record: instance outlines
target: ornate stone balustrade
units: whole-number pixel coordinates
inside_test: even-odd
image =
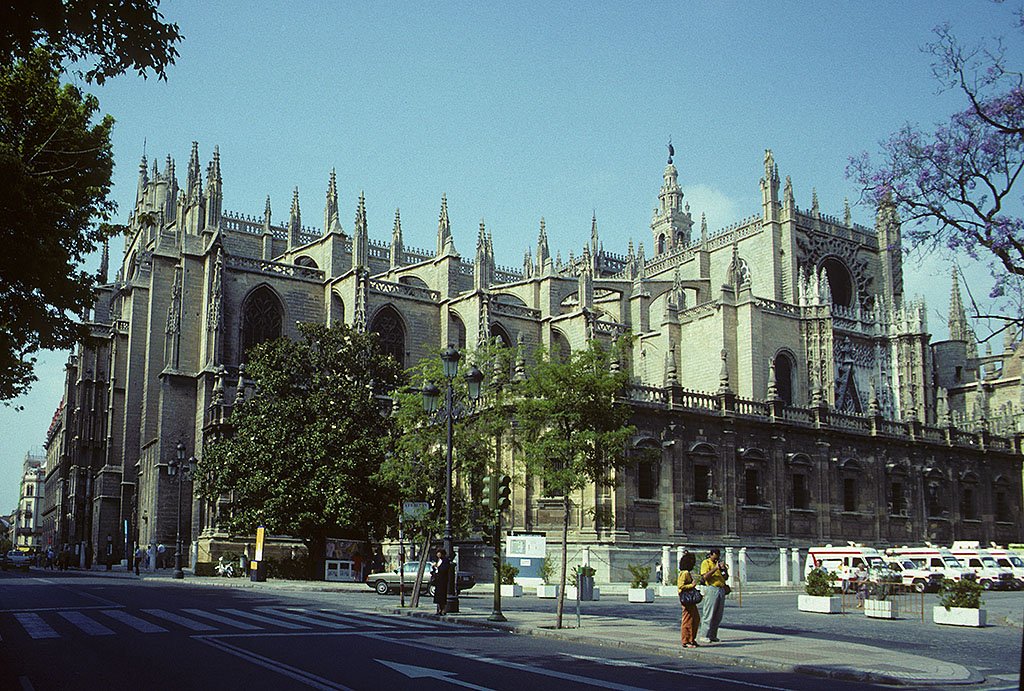
[[[238,256],[227,256],[226,261],[227,266],[244,271],[259,273],[282,275],[305,280],[324,281],[324,272],[317,269],[285,263]]]
[[[434,302],[438,301],[440,296],[439,292],[425,288],[402,283],[391,282],[378,279],[371,279],[369,282],[369,289],[376,292],[384,294],[397,295],[430,302]]]
[[[490,310],[492,314],[518,318],[535,320],[540,319],[540,310],[534,309],[521,305],[492,300],[489,304]]]

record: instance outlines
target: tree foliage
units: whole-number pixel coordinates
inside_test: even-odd
[[[974,48],[962,46],[947,24],[936,29],[936,40],[927,47],[935,59],[932,70],[942,89],[960,91],[967,106],[930,132],[908,123],[881,144],[880,160],[876,164],[867,153],[851,159],[848,174],[862,186],[868,198],[876,204],[893,203],[904,220],[912,221],[905,234],[916,246],[944,248],[989,260],[996,282],[992,297],[998,297],[1024,278],[1024,221],[1019,214],[1020,190],[1019,181],[1024,165],[1024,74],[1008,66],[1000,42]]]
[[[182,37],[176,24],[163,22],[158,0],[122,0],[115,2],[88,0],[14,0],[3,3],[0,9],[0,65],[11,65],[15,60],[27,58],[37,47],[45,47],[60,63],[92,62],[84,71],[75,71],[88,81],[103,84],[105,80],[133,69],[143,78],[151,71],[161,79],[166,79],[165,71],[178,55],[175,45]]]
[[[314,569],[323,553],[323,541],[331,530],[349,531],[368,539],[379,526],[390,495],[377,473],[391,445],[391,422],[381,398],[398,387],[402,375],[395,359],[381,353],[375,334],[361,334],[344,325],[301,324],[299,342],[283,338],[258,345],[250,351],[246,370],[252,377],[256,392],[230,412],[231,435],[206,446],[197,475],[198,490],[206,497],[230,496],[229,515],[224,518],[228,529],[248,534],[261,524],[272,533],[293,535],[306,541]]]
[[[611,367],[626,343],[624,339],[608,349],[595,339],[584,349],[575,351],[564,359],[543,350],[539,350],[515,401],[516,418],[523,435],[530,442],[523,445],[523,454],[528,473],[542,482],[546,495],[562,499],[563,527],[561,546],[562,560],[556,627],[561,628],[567,567],[566,563],[568,530],[573,494],[590,484],[610,483],[610,470],[626,463],[626,447],[635,430],[628,422],[631,412],[629,405],[620,398],[628,382],[628,374]]]
[[[68,314],[83,314],[92,305],[95,277],[79,268],[83,260],[106,235],[106,230],[93,224],[96,219],[108,219],[116,206],[107,198],[113,165],[110,137],[113,119],[107,115],[98,121],[98,100],[70,85],[61,85],[59,64],[41,48],[11,66],[0,66],[0,244],[5,249],[0,255],[0,400],[8,400],[24,392],[35,378],[33,372],[34,354],[40,350],[70,348],[83,332]]]

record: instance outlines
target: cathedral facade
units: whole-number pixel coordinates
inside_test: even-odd
[[[245,351],[265,339],[297,335],[297,322],[344,323],[379,334],[384,349],[407,368],[449,342],[465,349],[495,338],[527,357],[536,345],[572,350],[628,332],[636,336],[627,358],[636,448],[653,449],[619,472],[614,487],[592,487],[573,499],[572,543],[610,549],[669,544],[809,545],[846,539],[886,544],[963,539],[1021,542],[1022,357],[1020,337],[1010,333],[1000,354],[978,354],[953,276],[949,340],[932,344],[923,303],[904,300],[900,223],[892,208],[879,207],[873,229],[820,213],[815,194],[809,209],[798,209],[790,179],[782,183],[771,151],[764,152],[760,211],[714,233],[690,212],[670,155],[651,222],[650,257],[642,244],[617,254],[605,250],[594,218],[589,242],[565,261],[550,252],[544,222],[520,269],[498,267],[484,223],[480,223],[472,260],[457,252],[445,198],[441,200],[435,249],[406,247],[398,210],[387,242],[370,238],[362,195],[351,228],[341,225],[335,175],[330,173],[321,228],[304,225],[296,190],[286,224],[272,222],[270,199],[259,217],[225,211],[218,151],[202,175],[195,143],[181,188],[170,156],[161,170],[142,161],[123,259],[111,281],[105,252],[100,296],[89,318],[89,335],[68,362],[65,398],[49,431],[44,527],[50,545],[71,545],[85,561],[106,551],[112,535],[118,560],[127,545],[174,544],[179,477],[166,472],[181,443],[189,456],[201,457],[204,441],[222,432],[234,400],[246,396]],[[559,532],[561,499],[548,497],[518,466],[514,443],[500,453],[517,482],[506,524],[518,530]],[[194,497],[187,482],[181,523],[199,561],[216,561],[218,546],[232,542],[217,526],[217,502]]]

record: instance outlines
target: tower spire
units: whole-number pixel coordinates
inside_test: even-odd
[[[392,237],[390,251],[390,264],[392,269],[397,268],[401,263],[404,252],[400,214],[400,210],[396,207],[395,218],[392,233]]]
[[[368,266],[368,235],[364,193],[360,192],[356,216],[353,243],[353,268],[363,268]]]
[[[959,285],[957,269],[955,265],[952,270],[950,303],[948,324],[950,340],[967,342],[968,338],[968,329],[965,310],[962,301]]]
[[[538,272],[542,275],[549,273],[552,266],[547,237],[544,218],[542,217],[540,221],[540,227],[538,239],[536,261],[536,265]]]
[[[449,246],[454,251],[451,234],[450,224],[447,206],[446,194],[442,194],[441,208],[439,216],[437,243],[437,255],[442,256],[448,252]]]
[[[339,219],[337,186],[336,181],[336,170],[332,168],[329,179],[328,190],[327,188],[324,216],[324,235],[333,232],[341,232],[341,228]]]

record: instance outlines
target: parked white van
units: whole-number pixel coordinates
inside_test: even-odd
[[[939,591],[943,578],[943,574],[937,571],[932,571],[919,567],[911,558],[890,556],[886,557],[885,561],[888,568],[899,575],[903,585],[919,593]]]
[[[931,545],[923,547],[911,547],[905,546],[886,549],[886,554],[890,556],[913,561],[919,568],[941,574],[943,578],[959,581],[964,577],[974,579],[974,573],[968,569],[947,549]]]
[[[809,548],[805,565],[804,578],[815,568],[819,568],[830,574],[835,574],[839,586],[844,590],[855,588],[859,582],[867,580],[871,569],[887,569],[882,553],[876,549],[857,544],[851,544],[845,547],[835,547],[831,545]]]
[[[1017,589],[1024,589],[1024,557],[1019,553],[1015,551],[1000,547],[992,543],[987,550],[993,557],[999,566],[1011,570],[1017,583]]]
[[[1007,590],[1015,589],[1016,583],[1011,570],[1000,566],[989,552],[981,547],[977,541],[955,541],[950,550],[954,556],[975,573],[979,584],[986,589]]]

